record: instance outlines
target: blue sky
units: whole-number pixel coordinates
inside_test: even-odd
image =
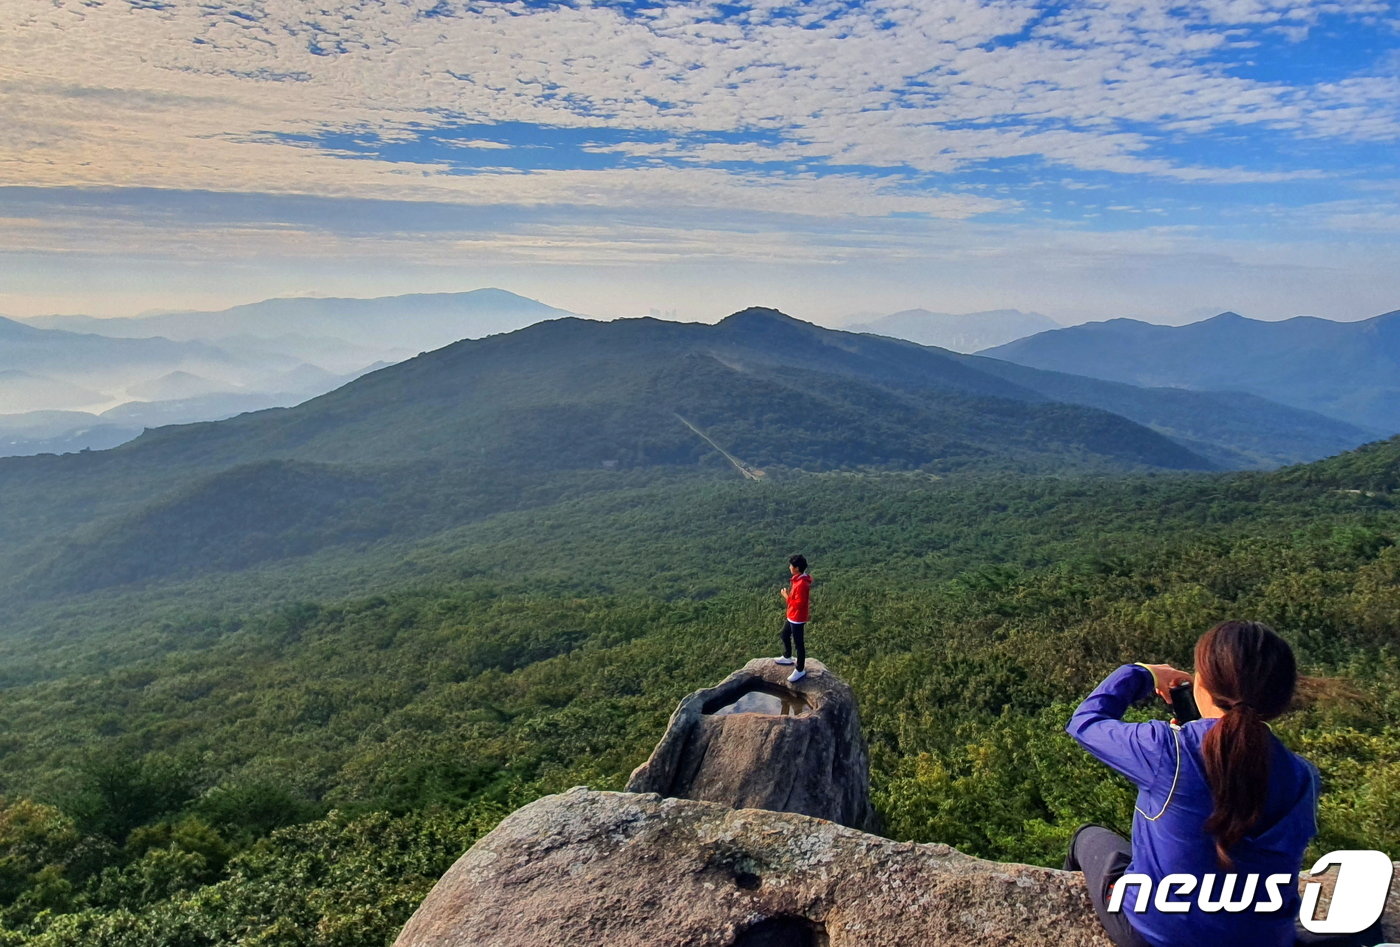
[[[0,28],[0,313],[20,316],[59,311],[122,315],[154,308],[216,308],[281,294],[372,295],[499,286],[593,316],[637,315],[653,307],[708,321],[752,303],[822,322],[916,307],[952,312],[1017,306],[1069,322],[1122,315],[1174,322],[1228,308],[1266,319],[1306,313],[1353,320],[1400,307],[1400,0],[1203,0],[1199,2],[935,0],[710,3],[353,2],[328,7],[284,0],[256,3],[59,2],[21,6]]]

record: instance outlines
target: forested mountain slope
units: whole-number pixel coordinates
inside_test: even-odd
[[[1325,786],[1318,848],[1400,848],[1393,817],[1400,753],[1400,667],[1393,652],[1400,601],[1399,439],[1328,461],[1269,474],[935,479],[921,472],[829,472],[769,480],[640,482],[496,515],[413,543],[313,555],[279,567],[68,599],[4,646],[0,744],[0,944],[46,947],[187,947],[191,945],[383,945],[444,868],[506,811],[541,794],[582,783],[614,789],[651,748],[677,698],[774,647],[784,555],[805,551],[816,575],[808,649],[854,685],[870,745],[875,797],[891,838],[949,842],[979,855],[1053,865],[1079,822],[1127,826],[1133,791],[1073,745],[1061,728],[1072,704],[1120,661],[1187,661],[1196,635],[1221,617],[1255,617],[1279,627],[1316,683],[1276,732],[1321,767]],[[313,499],[293,492],[284,498],[285,517]],[[289,463],[286,477],[313,473]]]
[[[605,489],[665,470],[709,478],[737,475],[728,457],[773,477],[801,470],[897,469],[935,472],[1166,469],[1205,469],[1210,463],[1173,440],[1107,411],[1056,402],[947,353],[897,341],[824,330],[769,310],[753,309],[708,326],[645,319],[603,323],[567,318],[476,341],[464,341],[375,372],[294,408],[260,411],[217,422],[157,428],[121,448],[93,454],[0,460],[0,585],[14,598],[65,594],[165,577],[240,568],[333,545],[413,538],[495,512],[552,500],[581,488]]]

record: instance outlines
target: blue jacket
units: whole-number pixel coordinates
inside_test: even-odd
[[[1139,788],[1132,830],[1132,859],[1127,871],[1151,876],[1155,886],[1166,874],[1184,873],[1196,876],[1225,873],[1218,865],[1214,842],[1202,827],[1214,808],[1199,746],[1216,719],[1195,720],[1175,731],[1165,720],[1130,724],[1121,719],[1132,703],[1153,695],[1153,673],[1139,665],[1126,665],[1113,672],[1074,712],[1066,731],[1090,753],[1131,780]],[[1269,874],[1289,873],[1293,880],[1282,891],[1284,906],[1272,912],[1204,912],[1195,905],[1196,892],[1173,898],[1193,905],[1186,913],[1161,913],[1151,903],[1143,914],[1132,912],[1138,888],[1129,888],[1123,906],[1133,927],[1156,947],[1215,944],[1245,947],[1292,947],[1300,902],[1296,885],[1304,850],[1316,831],[1318,771],[1274,738],[1267,801],[1263,814],[1247,836],[1231,850],[1235,874],[1260,874],[1255,902],[1269,900],[1263,881]]]

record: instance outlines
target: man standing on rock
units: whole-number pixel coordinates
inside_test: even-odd
[[[794,663],[792,655],[794,640],[796,648],[796,668],[786,679],[790,682],[796,682],[805,676],[805,653],[804,630],[809,617],[809,596],[811,581],[805,557],[799,554],[791,556],[788,561],[791,575],[790,587],[780,589],[780,593],[786,603],[786,619],[782,634],[783,656],[775,659],[776,664],[790,665]]]

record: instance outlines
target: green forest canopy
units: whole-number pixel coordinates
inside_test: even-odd
[[[1265,475],[938,479],[922,473],[810,474],[770,483],[663,477],[491,517],[429,538],[315,553],[268,569],[205,574],[37,605],[17,617],[3,642],[6,682],[0,702],[0,945],[386,945],[450,861],[516,805],[575,784],[617,789],[648,754],[678,698],[774,648],[784,556],[806,552],[816,577],[810,650],[855,687],[871,752],[874,797],[889,837],[944,842],[986,857],[1057,865],[1070,830],[1087,820],[1127,827],[1132,792],[1062,734],[1073,703],[1119,662],[1144,659],[1189,663],[1192,642],[1211,623],[1232,615],[1269,621],[1292,642],[1312,679],[1300,708],[1277,725],[1281,737],[1320,766],[1326,783],[1317,848],[1400,848],[1400,653],[1395,648],[1400,602],[1400,439],[1319,463]]]

